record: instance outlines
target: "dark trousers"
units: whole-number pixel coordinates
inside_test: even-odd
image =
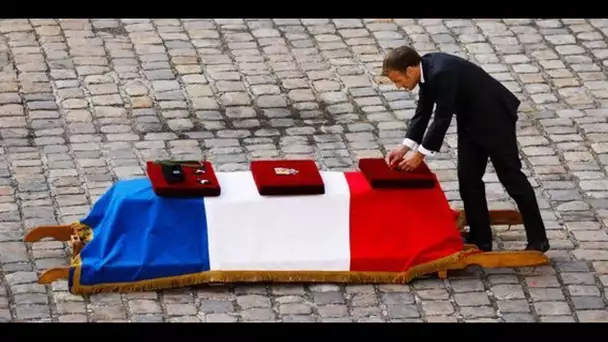
[[[464,205],[464,210],[470,229],[469,234],[471,242],[478,244],[491,243],[492,235],[484,183],[482,179],[485,173],[488,159],[492,162],[498,178],[512,199],[516,202],[518,209],[521,214],[527,237],[528,243],[538,243],[546,240],[546,232],[534,191],[526,176],[521,170],[522,165],[519,156],[514,125],[506,128],[509,132],[501,132],[506,138],[501,138],[494,148],[486,148],[472,141],[466,133],[459,134],[458,141],[458,169],[459,189]]]

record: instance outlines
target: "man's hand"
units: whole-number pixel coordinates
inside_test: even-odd
[[[389,152],[386,157],[385,160],[387,164],[390,168],[396,167],[398,163],[399,162],[403,159],[405,155],[409,150],[410,149],[406,146],[402,146],[400,147],[395,149]]]
[[[423,154],[417,151],[415,152],[410,154],[404,159],[399,163],[398,168],[399,170],[408,171],[412,171],[414,170],[420,165],[424,158]]]

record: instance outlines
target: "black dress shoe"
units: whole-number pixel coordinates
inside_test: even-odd
[[[478,247],[478,249],[484,252],[491,252],[493,248],[492,245],[492,243],[471,243],[474,245]]]
[[[525,250],[532,251],[538,251],[543,253],[549,250],[550,249],[550,245],[548,240],[545,240],[541,242],[536,242],[530,243],[526,246]]]
[[[487,243],[478,243],[474,241],[471,238],[469,234],[465,232],[461,234],[464,243],[466,244],[470,244],[474,245],[479,249],[484,252],[488,252],[492,251],[492,244],[491,242]]]

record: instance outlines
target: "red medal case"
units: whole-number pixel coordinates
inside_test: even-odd
[[[306,195],[325,194],[324,182],[316,165],[313,160],[259,160],[257,161],[252,161],[250,167],[252,174],[260,195]]]
[[[212,197],[221,195],[221,188],[214,171],[212,164],[207,161],[196,162],[162,161],[147,161],[147,174],[153,187],[154,191],[158,196],[169,197],[189,198],[194,197]],[[164,162],[175,164],[181,164],[183,172],[183,181],[171,184],[166,181],[162,168]],[[201,181],[206,183],[202,185]]]
[[[436,186],[436,176],[423,161],[418,168],[412,171],[401,171],[390,168],[384,159],[380,158],[364,158],[359,160],[358,167],[373,188],[384,188],[388,189],[393,188],[432,188]]]

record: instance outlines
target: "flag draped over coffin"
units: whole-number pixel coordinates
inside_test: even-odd
[[[407,281],[416,276],[435,271],[442,265],[459,257],[463,244],[451,210],[441,188],[373,190],[361,172],[321,172],[326,191],[324,195],[282,196],[260,196],[250,172],[217,173],[222,186],[222,196],[190,199],[158,197],[147,178],[119,181],[97,200],[89,213],[80,223],[91,228],[92,235],[80,254],[73,259],[68,283],[73,293],[150,290],[212,282],[281,281],[376,282]]]

